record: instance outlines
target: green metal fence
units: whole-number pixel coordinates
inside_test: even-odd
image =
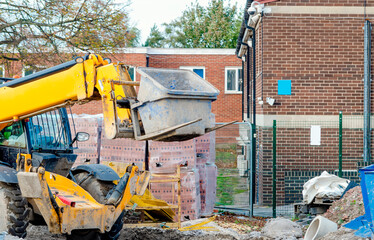
[[[259,156],[260,166],[259,173],[263,179],[263,189],[259,189],[262,199],[263,204],[268,206],[271,202],[273,217],[284,216],[293,217],[294,203],[302,202],[302,194],[303,184],[310,179],[319,175],[324,171],[358,182],[358,168],[368,165],[371,160],[364,163],[363,156],[364,149],[363,122],[363,116],[359,115],[344,116],[341,112],[333,117],[327,116],[317,120],[312,119],[304,121],[278,121],[274,120],[272,128],[260,128],[258,131],[263,133],[259,137]],[[271,131],[271,141],[268,137]],[[271,183],[271,191],[268,187]],[[271,192],[271,200],[268,193]]]

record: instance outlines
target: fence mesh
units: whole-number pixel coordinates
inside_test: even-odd
[[[272,197],[276,197],[276,215],[293,217],[295,203],[302,202],[302,192],[304,183],[310,179],[320,175],[324,170],[332,174],[339,175],[339,156],[341,155],[342,166],[341,167],[341,174],[343,178],[358,182],[358,168],[369,164],[363,161],[364,142],[363,129],[363,116],[343,116],[341,123],[339,120],[339,114],[327,121],[320,120],[314,121],[276,121],[276,179],[274,184],[276,188],[276,196],[272,194]],[[262,157],[263,165],[270,165],[264,169],[269,170],[273,164],[264,157]],[[341,124],[342,131],[341,142],[339,140],[339,124]],[[264,204],[269,203],[270,199],[269,200],[264,193]],[[269,182],[268,178],[264,177],[267,182]]]
[[[294,204],[302,202],[303,198],[302,194],[303,186],[307,181],[326,171],[332,174],[339,175],[339,168],[341,172],[341,176],[352,181],[359,182],[358,169],[369,164],[363,160],[364,145],[363,116],[359,115],[343,116],[339,121],[339,113],[334,116],[321,117],[321,119],[301,120],[277,120],[275,126],[257,126],[255,142],[256,153],[254,161],[256,162],[255,195],[253,214],[255,216],[267,217],[276,216],[294,217]],[[250,205],[250,179],[248,175],[250,168],[251,154],[250,150],[251,144],[250,123],[240,123],[218,130],[216,134],[216,162],[218,170],[216,208],[223,210],[229,210],[249,214]],[[276,170],[275,178],[273,178],[273,171]],[[372,130],[369,139],[373,138]],[[275,158],[273,154],[276,149]]]

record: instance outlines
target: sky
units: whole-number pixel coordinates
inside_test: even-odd
[[[151,27],[156,23],[160,29],[162,23],[169,23],[176,18],[182,15],[183,10],[184,10],[193,2],[196,0],[132,0],[132,2],[128,9],[130,10],[130,19],[133,24],[141,31],[141,44],[145,44],[144,43],[150,32]],[[243,9],[246,0],[230,0],[231,5],[237,3],[239,8]],[[199,4],[203,6],[207,6],[210,0],[199,0]]]

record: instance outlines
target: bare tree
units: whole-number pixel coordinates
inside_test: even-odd
[[[129,3],[121,4],[113,0],[4,0],[0,1],[0,58],[4,60],[18,60],[29,66],[42,65],[46,62],[55,64],[70,59],[73,55],[77,55],[83,52],[94,51],[97,53],[110,53],[116,49],[134,45],[138,39],[138,30],[130,26],[127,11],[127,7]]]

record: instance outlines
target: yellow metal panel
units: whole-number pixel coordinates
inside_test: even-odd
[[[84,61],[84,70],[86,75],[87,93],[87,97],[91,97],[93,95],[94,91],[94,87],[96,83],[96,70],[94,66],[94,63],[92,59],[87,59],[89,60]]]
[[[99,91],[102,97],[103,110],[104,120],[104,129],[105,137],[109,139],[114,139],[117,135],[119,127],[118,125],[117,118],[118,118],[122,121],[130,119],[129,111],[120,109],[118,109],[115,100],[118,98],[125,97],[125,95],[122,86],[120,86],[113,84],[113,81],[119,81],[120,79],[118,72],[113,64],[110,64],[97,68],[97,78],[96,87]]]

